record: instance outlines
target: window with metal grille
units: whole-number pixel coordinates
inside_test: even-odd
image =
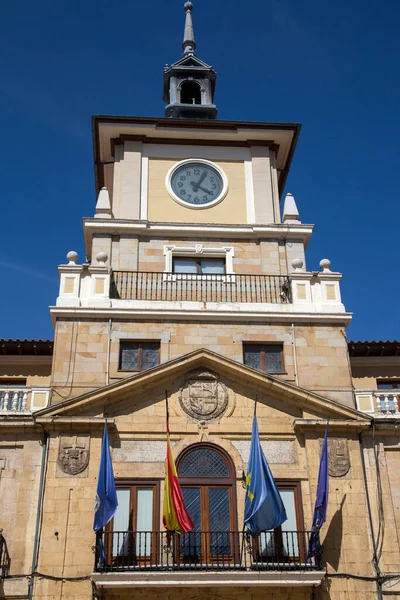
[[[280,373],[284,372],[283,357],[283,344],[274,345],[266,344],[254,344],[250,343],[248,344],[243,344],[243,348],[244,364],[252,368],[265,373]]]
[[[120,350],[119,369],[123,371],[140,371],[149,369],[158,365],[160,361],[159,357],[160,353],[160,342],[145,342],[121,341],[120,346]]]
[[[179,476],[184,477],[229,477],[229,472],[228,467],[224,458],[220,453],[210,448],[198,447],[186,454],[182,460],[179,467]]]

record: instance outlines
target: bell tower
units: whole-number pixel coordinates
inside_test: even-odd
[[[184,6],[186,16],[183,43],[182,42],[183,54],[181,59],[170,66],[166,65],[164,69],[164,85],[163,98],[166,103],[165,114],[166,118],[215,119],[218,111],[214,103],[214,94],[217,75],[213,68],[198,58],[195,53],[196,46],[192,20],[193,5],[191,1],[187,1]]]

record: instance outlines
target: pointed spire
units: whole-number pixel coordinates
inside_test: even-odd
[[[283,212],[283,222],[288,223],[299,223],[299,214],[295,200],[292,194],[288,193],[285,198]]]
[[[112,218],[112,212],[110,200],[108,191],[106,187],[102,187],[99,193],[97,202],[96,207],[96,213],[95,218]]]
[[[186,16],[184,34],[183,42],[182,46],[185,54],[194,53],[196,46],[193,27],[192,18],[191,12],[194,7],[193,3],[190,0],[184,3],[184,8],[186,12]]]

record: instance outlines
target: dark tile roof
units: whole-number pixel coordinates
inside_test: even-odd
[[[53,340],[41,340],[0,339],[0,355],[14,355],[51,356],[53,353],[53,347],[54,343]]]
[[[374,340],[370,341],[352,341],[348,342],[348,346],[350,357],[363,357],[396,356],[400,356],[400,341],[377,341]]]

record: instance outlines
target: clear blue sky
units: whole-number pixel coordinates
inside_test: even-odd
[[[399,36],[400,6],[395,0],[379,1],[264,0],[260,2],[197,0],[193,13],[198,55],[218,71],[216,101],[221,119],[300,122],[303,127],[286,189],[295,195],[302,222],[317,224],[308,251],[308,269],[317,271],[320,258],[331,258],[333,269],[343,272],[342,292],[347,309],[355,314],[347,334],[350,339],[399,339],[399,154],[400,132]],[[74,248],[84,260],[81,218],[94,215],[95,200],[90,115],[98,114],[163,116],[162,87],[163,66],[180,58],[184,17],[183,0],[141,2],[136,0],[19,0],[3,3],[0,29],[1,185],[1,250],[0,337],[45,338],[54,336],[47,306],[54,304],[58,287],[57,265],[65,262],[65,253]]]

